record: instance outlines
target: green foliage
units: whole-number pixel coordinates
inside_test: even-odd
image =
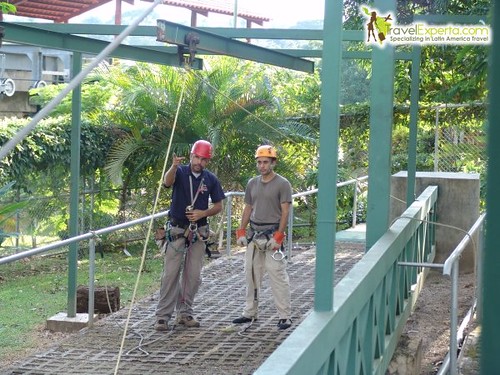
[[[81,87],[82,120],[92,121],[96,125],[101,124],[95,120],[107,106],[112,104],[113,91],[114,87],[110,86],[105,80],[101,80],[93,76],[89,76],[83,83]],[[30,104],[42,107],[46,105],[62,91],[68,84],[59,84],[57,85],[50,85],[40,88],[34,88],[30,90]],[[67,116],[71,113],[72,107],[72,95],[66,95],[57,106],[53,109],[49,115],[51,117]]]
[[[34,131],[15,147],[15,150],[0,162],[0,180],[17,180],[16,186],[27,192],[35,191],[39,188],[49,188],[53,191],[67,190],[71,155],[71,123],[69,115],[42,120]],[[81,127],[81,171],[82,175],[91,174],[96,170],[103,167],[110,147],[114,139],[114,133],[108,128],[95,126],[89,122],[82,122]],[[0,122],[0,144],[5,144],[21,127],[28,125],[29,119],[5,119]],[[44,183],[41,184],[40,177]]]
[[[18,233],[9,231],[6,227],[7,222],[20,210],[24,208],[30,201],[18,202],[14,202],[7,203],[0,203],[0,247],[5,239],[9,237],[14,237],[18,235]],[[0,188],[0,199],[4,199],[6,195],[14,185],[16,181],[13,181],[5,185]]]
[[[122,131],[111,149],[106,168],[107,173],[115,183],[126,186],[130,180],[138,181],[151,188],[159,179],[169,138],[174,131],[173,153],[189,156],[189,145],[199,138],[207,139],[214,145],[215,153],[209,168],[215,171],[227,189],[243,188],[248,178],[255,173],[253,154],[258,145],[269,142],[276,143],[284,160],[297,162],[297,158],[285,158],[288,150],[297,151],[296,143],[310,142],[315,143],[316,133],[305,123],[297,119],[287,120],[285,105],[293,101],[279,98],[273,88],[274,73],[256,64],[229,59],[211,58],[210,63],[211,69],[199,72],[188,72],[168,67],[160,67],[143,64],[114,68],[106,78],[115,87],[116,105],[103,112],[101,118],[121,125]],[[283,172],[296,177],[295,167],[285,163],[280,163]],[[310,155],[302,150],[301,155]],[[318,89],[317,83],[311,87]]]
[[[1,13],[6,14],[12,14],[16,13],[17,9],[15,5],[11,4],[8,2],[0,2],[0,9]]]

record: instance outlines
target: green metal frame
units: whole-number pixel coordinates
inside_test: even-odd
[[[481,299],[483,303],[482,310],[482,320],[480,356],[480,373],[486,375],[498,373],[498,355],[500,351],[500,326],[498,318],[500,314],[500,300],[498,296],[498,287],[500,279],[500,252],[497,247],[500,242],[500,232],[497,227],[500,220],[500,200],[497,192],[500,185],[500,175],[498,171],[500,164],[500,149],[497,141],[500,141],[500,108],[498,104],[500,100],[500,71],[498,67],[500,63],[500,33],[498,27],[493,29],[493,42],[491,49],[489,68],[490,91],[489,103],[493,104],[489,107],[488,124],[488,160],[487,187],[488,197],[486,205],[488,217],[486,223],[486,237],[484,253],[482,282],[483,288],[483,295]],[[493,25],[500,25],[500,5],[497,1],[493,7]]]
[[[70,207],[69,230],[69,235],[72,237],[79,235],[79,211],[80,157],[81,121],[81,87],[79,84],[72,92],[72,113],[77,115],[72,115],[71,142],[71,156]],[[68,262],[68,288],[67,313],[68,317],[75,317],[77,306],[77,267],[79,243],[73,243],[69,245]],[[72,62],[72,73],[73,77],[79,74],[82,68],[82,56],[81,52],[74,52]]]
[[[14,23],[0,22],[0,26],[4,27],[4,35],[3,40],[16,43],[34,45],[44,47],[96,55],[102,51],[109,43],[105,41],[73,35],[62,32],[51,31],[42,27],[38,24],[18,24]],[[138,47],[126,45],[120,45],[109,55],[113,57],[136,61],[150,62],[151,63],[181,67],[182,66],[177,55],[163,51],[146,47]],[[202,69],[202,60],[197,58],[192,67],[194,69]]]
[[[399,262],[432,262],[435,256],[434,227],[438,190],[437,186],[430,186],[420,196],[401,216],[379,240],[375,243],[371,249],[334,288],[336,297],[333,311],[313,311],[256,371],[254,375],[281,374],[295,375],[312,374],[358,375],[365,374],[384,374],[392,357],[407,319],[414,306],[423,282],[423,269],[399,265]]]
[[[198,42],[196,45],[196,51],[200,52],[207,51],[218,54],[222,54],[262,63],[279,66],[308,73],[314,73],[314,62],[296,57],[280,52],[270,50],[265,48],[220,36],[216,34],[185,26],[164,20],[157,20],[157,41],[165,42],[182,47],[188,48],[188,44],[185,38],[191,35],[195,36]]]

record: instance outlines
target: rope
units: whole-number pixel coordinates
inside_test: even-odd
[[[117,374],[124,346],[132,311],[132,307],[135,300],[140,278],[145,262],[147,250],[147,245],[151,235],[154,219],[152,217],[149,223],[148,229],[143,249],[140,266],[138,272],[136,281],[130,303],[130,307],[128,312],[124,330],[118,355],[114,374]],[[156,214],[159,197],[162,188],[163,178],[166,170],[168,159],[173,141],[173,139],[182,102],[186,85],[187,75],[185,75],[183,84],[177,108],[171,133],[163,166],[160,181],[159,179],[156,195],[153,206],[152,215]]]

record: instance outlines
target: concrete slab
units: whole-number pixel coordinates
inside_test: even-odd
[[[336,233],[336,241],[341,242],[366,242],[366,223],[361,223],[356,225],[356,227],[347,229]]]
[[[85,313],[77,313],[75,317],[68,317],[66,312],[60,312],[50,318],[46,322],[46,328],[51,331],[56,332],[73,332],[78,331],[88,326],[89,322],[89,314]],[[94,314],[94,321],[97,321],[97,316],[98,315]]]

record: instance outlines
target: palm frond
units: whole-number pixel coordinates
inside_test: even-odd
[[[112,182],[121,185],[123,182],[122,178],[123,170],[125,163],[129,157],[142,146],[138,143],[136,139],[130,136],[126,136],[115,143],[111,149],[109,154],[108,161],[105,166],[104,169],[106,173]]]

